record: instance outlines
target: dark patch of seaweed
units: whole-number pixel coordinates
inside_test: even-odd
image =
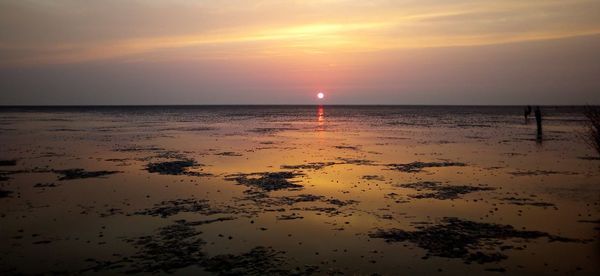
[[[385,178],[383,176],[377,175],[363,175],[361,178],[365,180],[372,180],[381,181],[385,181]]]
[[[547,207],[553,207],[556,205],[552,203],[535,201],[534,199],[528,198],[504,197],[506,198],[504,198],[499,199],[509,204],[522,206],[526,206]]]
[[[11,191],[0,189],[0,198],[2,198],[9,197],[13,192]]]
[[[316,170],[321,169],[327,166],[331,166],[337,164],[334,162],[311,162],[309,163],[297,165],[282,165],[281,168],[284,169],[295,169],[293,170],[300,169],[309,169]]]
[[[284,214],[277,216],[277,220],[288,220],[303,219],[304,217],[299,214],[295,213],[290,213],[292,214]]]
[[[17,160],[0,160],[0,166],[15,166],[17,162]]]
[[[67,180],[81,179],[90,178],[97,178],[105,176],[114,174],[121,173],[120,171],[87,171],[83,169],[79,168],[73,168],[75,169],[56,170],[52,170],[54,173],[62,175],[59,179],[60,181]]]
[[[32,187],[37,188],[51,188],[59,186],[54,183],[50,182],[51,183],[37,183]]]
[[[286,189],[300,189],[304,186],[292,182],[289,180],[303,174],[287,171],[281,172],[270,172],[262,173],[242,174],[228,175],[225,180],[236,181],[238,184],[260,189],[264,191],[270,191]],[[259,177],[251,177],[257,175]]]
[[[529,171],[517,171],[509,172],[509,174],[516,176],[535,176],[550,175],[554,175],[558,174],[563,175],[576,175],[579,173],[575,172],[562,171],[542,170],[531,170]]]
[[[214,208],[208,203],[208,200],[202,200],[191,198],[186,199],[179,199],[167,201],[163,201],[157,204],[150,208],[135,212],[134,215],[142,215],[159,216],[164,218],[172,216],[177,214],[181,212],[191,212],[199,214],[208,215],[218,214],[223,213],[222,211]]]
[[[337,149],[341,149],[354,150],[356,151],[360,149],[358,148],[360,147],[356,146],[342,145],[333,146]]]
[[[593,161],[600,161],[600,157],[588,156],[581,156],[583,157],[578,157],[579,159]]]
[[[225,152],[216,153],[213,155],[227,156],[232,157],[243,156],[242,154],[234,152],[229,151]]]
[[[248,130],[248,132],[250,132],[262,134],[273,134],[279,132],[291,130],[300,130],[296,128],[282,127],[278,127],[268,128],[264,127],[262,128],[256,128]]]
[[[155,146],[129,146],[131,147],[126,147],[115,149],[115,151],[122,152],[137,152],[156,151],[164,151],[165,149]]]
[[[422,171],[425,168],[432,168],[458,166],[466,166],[466,163],[456,162],[443,161],[441,162],[414,162],[402,164],[388,164],[387,166],[394,170],[405,172],[417,173]]]
[[[329,198],[324,196],[308,194],[302,194],[290,196],[271,197],[267,192],[259,190],[251,190],[244,192],[247,196],[238,200],[251,202],[255,205],[245,205],[242,211],[251,214],[258,214],[266,212],[282,212],[286,211],[286,208],[303,203],[304,207],[293,207],[288,210],[308,211],[323,213],[334,216],[341,213],[340,208],[358,203],[358,201],[352,200],[342,200],[334,198]],[[314,205],[305,206],[309,203],[314,203]]]
[[[318,271],[318,267],[306,266],[298,270],[291,270],[283,268],[287,263],[283,255],[285,252],[277,251],[269,247],[258,246],[245,253],[237,254],[224,254],[211,257],[204,253],[202,249],[206,242],[200,238],[201,232],[194,228],[194,222],[188,222],[182,219],[174,224],[159,228],[156,234],[134,238],[125,239],[126,242],[134,246],[137,251],[133,255],[124,257],[115,253],[120,259],[113,261],[100,261],[93,259],[86,260],[95,264],[91,267],[81,272],[93,271],[98,272],[113,270],[121,271],[130,274],[139,274],[174,273],[180,269],[195,266],[206,271],[221,275],[307,275]]]
[[[189,226],[196,226],[208,224],[225,221],[234,220],[237,218],[235,217],[228,216],[224,217],[218,217],[220,218],[202,220],[194,221],[179,220],[176,222],[180,223],[184,223]]]
[[[532,239],[543,238],[547,238],[551,241],[570,242],[581,242],[583,241],[552,235],[544,232],[519,230],[510,225],[503,225],[499,224],[475,222],[449,217],[442,220],[440,224],[425,226],[413,231],[408,231],[394,228],[386,230],[379,229],[369,234],[370,238],[376,238],[383,239],[388,242],[403,242],[407,241],[413,243],[427,251],[425,258],[432,256],[447,258],[458,258],[462,259],[467,263],[477,262],[481,264],[485,263],[498,262],[508,257],[500,252],[513,247],[505,244],[505,240],[511,240],[518,239],[526,241]]]
[[[164,162],[150,163],[146,166],[146,170],[151,173],[157,173],[163,175],[177,175],[200,176],[209,176],[212,174],[202,172],[198,172],[190,171],[191,168],[202,166],[193,160],[178,160],[176,161],[170,161]]]
[[[371,160],[361,159],[349,158],[339,157],[336,159],[342,161],[342,164],[358,165],[362,165],[371,166],[375,165],[375,162]]]
[[[236,255],[231,254],[219,255],[208,259],[203,265],[207,271],[217,273],[217,275],[309,275],[319,272],[318,267],[314,266],[309,266],[299,267],[292,270],[284,268],[287,263],[283,251],[277,251],[269,247],[258,246],[252,249],[248,252]]]
[[[495,188],[480,186],[456,185],[443,185],[439,182],[423,181],[425,182],[420,182],[404,184],[394,185],[398,187],[414,189],[418,191],[429,191],[431,192],[417,194],[408,196],[419,199],[428,198],[432,198],[441,200],[454,199],[458,199],[461,195],[474,192],[495,190]]]
[[[201,233],[185,223],[178,223],[159,228],[157,235],[144,236],[125,240],[136,248],[137,252],[131,256],[125,257],[120,260],[114,261],[98,261],[91,259],[87,261],[96,263],[92,268],[88,269],[96,272],[108,270],[121,269],[125,268],[127,274],[142,273],[171,273],[179,269],[194,265],[200,265],[206,258],[205,254],[201,251],[202,247],[205,243],[199,236]]]

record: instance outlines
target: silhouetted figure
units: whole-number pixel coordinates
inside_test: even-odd
[[[539,106],[536,106],[535,111],[534,111],[537,127],[537,137],[538,141],[541,141],[542,137],[542,115]]]
[[[527,105],[529,106],[525,107],[524,112],[525,123],[529,122],[528,121],[528,118],[532,111],[532,110],[531,106]]]

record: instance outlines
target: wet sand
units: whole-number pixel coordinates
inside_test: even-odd
[[[537,140],[535,122],[524,123],[520,107],[473,107],[215,106],[209,107],[0,108],[0,268],[1,275],[50,273],[67,274],[106,274],[139,273],[289,275],[319,274],[386,275],[411,274],[568,274],[595,275],[600,273],[600,160],[581,138],[584,118],[578,108],[544,108],[544,139]]]

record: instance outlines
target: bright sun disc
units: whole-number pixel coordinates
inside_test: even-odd
[[[323,99],[324,97],[324,93],[320,92],[317,94],[317,96],[319,99]]]

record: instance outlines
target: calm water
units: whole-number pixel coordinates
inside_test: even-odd
[[[600,218],[600,162],[583,140],[584,119],[578,107],[543,107],[543,137],[537,137],[534,117],[525,122],[522,107],[360,106],[182,106],[166,107],[0,107],[0,161],[0,274],[66,273],[113,274],[129,273],[228,274],[378,274],[390,275],[423,273],[450,274],[474,273],[543,274],[571,274],[594,275],[600,272],[598,233]]]

